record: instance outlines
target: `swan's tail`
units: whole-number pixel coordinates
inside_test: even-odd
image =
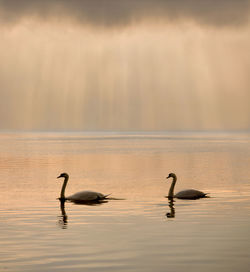
[[[111,195],[112,194],[107,194],[109,195],[105,195],[104,201],[105,199],[110,200],[126,200],[123,198],[107,197]]]
[[[104,195],[104,199],[107,199],[108,197],[109,196],[113,193],[109,193],[111,194]]]

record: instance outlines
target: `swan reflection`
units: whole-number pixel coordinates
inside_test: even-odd
[[[58,220],[59,227],[60,225],[62,229],[66,229],[67,227],[68,221],[68,217],[65,211],[65,200],[60,200],[60,203],[61,215],[57,217],[59,217],[59,222]]]
[[[175,218],[175,213],[174,202],[173,198],[169,198],[168,201],[170,209],[170,212],[166,213],[167,218]]]
[[[64,199],[59,199],[60,203],[60,205],[61,215],[58,216],[59,220],[58,221],[59,226],[63,229],[66,229],[68,225],[68,218],[67,214],[65,210],[65,204],[66,200]],[[79,205],[83,205],[94,206],[109,202],[106,200],[100,200],[99,201],[95,201],[95,202],[92,201],[86,202],[87,201],[81,202],[82,201],[74,202],[74,204]]]

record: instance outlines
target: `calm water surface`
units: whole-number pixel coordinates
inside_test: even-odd
[[[135,134],[92,133],[88,134],[72,133],[34,133],[16,134],[1,133],[0,138],[0,200],[0,271],[151,271],[249,271],[250,261],[250,141],[249,134]],[[62,207],[57,199],[60,193],[62,181],[55,178],[62,172],[67,172],[71,175],[65,195],[86,189],[109,193],[121,200],[111,200],[104,204],[92,206],[67,203]],[[210,193],[211,198],[196,200],[177,200],[171,204],[164,196],[168,193],[170,182],[165,179],[169,172],[175,172],[178,177],[176,191],[187,188],[195,188]]]

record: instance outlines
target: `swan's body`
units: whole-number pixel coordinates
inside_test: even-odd
[[[168,178],[172,177],[173,179],[171,186],[169,190],[168,198],[172,198],[187,199],[196,199],[203,198],[207,196],[207,194],[197,190],[193,189],[189,189],[181,191],[176,194],[174,194],[174,189],[177,179],[176,175],[174,173],[170,173],[168,177],[166,178]]]
[[[84,191],[78,192],[72,195],[65,197],[65,191],[69,177],[70,176],[66,173],[62,173],[61,175],[56,178],[60,178],[64,177],[64,182],[62,187],[61,192],[60,200],[66,200],[74,202],[83,202],[100,201],[106,199],[108,195],[103,195],[102,193],[91,191]]]
[[[67,195],[66,200],[73,201],[91,201],[102,200],[106,198],[108,196],[101,193],[92,191],[80,191],[82,192],[78,192],[70,196],[68,196]]]

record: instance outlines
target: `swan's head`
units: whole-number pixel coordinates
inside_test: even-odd
[[[176,175],[174,173],[170,173],[166,178],[167,179],[171,177],[174,178],[176,178]]]
[[[56,177],[59,178],[69,178],[69,175],[66,173],[61,173],[60,176]]]

